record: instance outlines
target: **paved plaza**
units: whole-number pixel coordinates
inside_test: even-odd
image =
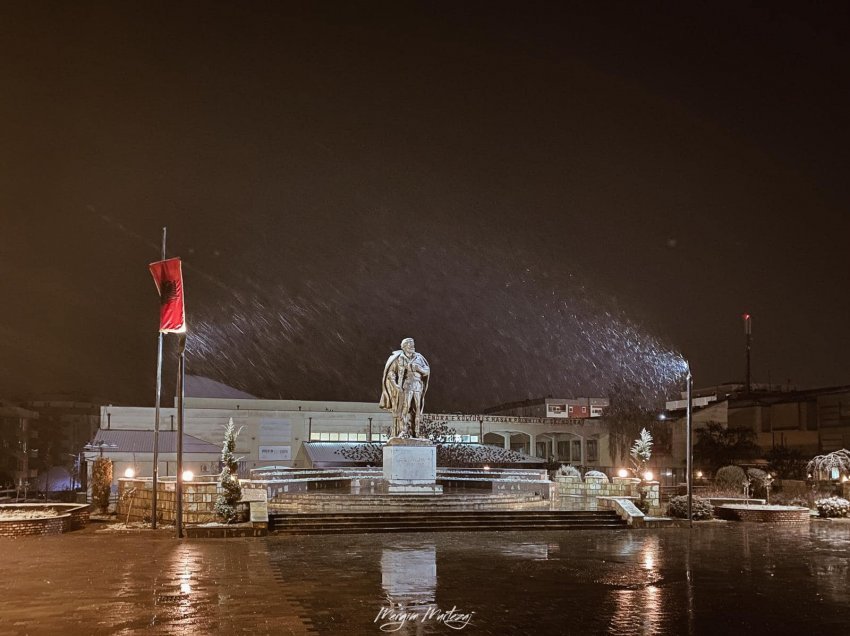
[[[741,634],[843,633],[850,622],[850,531],[849,523],[812,522],[811,527],[789,528],[751,524],[714,522],[687,529],[293,536],[241,539],[176,540],[170,530],[118,532],[99,524],[62,536],[0,540],[4,575],[0,581],[0,634],[321,634],[366,635],[390,632],[401,634]]]

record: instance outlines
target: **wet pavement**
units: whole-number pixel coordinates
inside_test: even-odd
[[[845,633],[850,617],[850,524],[819,522],[800,528],[717,522],[686,529],[405,534],[398,535],[271,536],[266,538],[177,540],[168,531],[119,533],[102,529],[102,524],[59,537],[0,539],[3,573],[0,579],[0,634],[382,634],[725,634]]]

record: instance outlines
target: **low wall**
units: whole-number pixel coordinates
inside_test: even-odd
[[[136,479],[120,478],[118,482],[118,499],[116,513],[120,521],[149,521],[151,516],[153,491],[151,479]],[[204,523],[218,520],[214,507],[219,491],[218,483],[212,481],[193,481],[183,483],[183,523]],[[176,519],[176,482],[159,480],[157,484],[157,505],[159,521],[174,523]]]
[[[649,515],[658,516],[664,514],[661,507],[659,482],[655,481],[644,482],[636,478],[622,477],[615,477],[609,481],[607,477],[586,475],[583,482],[581,477],[557,475],[555,479],[559,496],[570,497],[598,498],[603,497],[640,499],[642,494],[649,502]]]
[[[799,507],[763,506],[746,506],[726,504],[716,508],[716,515],[721,519],[765,523],[781,523],[785,525],[804,525],[810,523],[810,509]]]
[[[0,505],[0,510],[32,512],[42,510],[59,512],[57,516],[34,517],[23,519],[0,519],[0,536],[12,537],[25,536],[53,535],[80,529],[86,526],[89,519],[90,509],[89,505],[53,503],[48,504],[8,504]]]
[[[645,526],[645,516],[643,512],[638,509],[630,498],[606,497],[598,497],[599,509],[606,509],[613,510],[632,527],[637,528]]]

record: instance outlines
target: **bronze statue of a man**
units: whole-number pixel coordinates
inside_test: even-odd
[[[424,356],[416,352],[413,338],[405,338],[401,343],[401,349],[393,352],[388,359],[384,369],[380,407],[393,413],[393,424],[392,437],[414,438],[421,424],[424,405],[424,397],[428,387],[430,368]]]

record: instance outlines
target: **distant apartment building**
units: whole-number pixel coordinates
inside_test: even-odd
[[[727,384],[695,392],[693,418],[695,430],[712,421],[728,427],[747,427],[755,432],[757,442],[765,453],[778,446],[796,449],[806,458],[844,448],[850,448],[850,385],[802,390],[754,385],[749,393],[742,384]],[[684,454],[684,428],[686,399],[668,402],[666,406],[671,417],[675,439],[672,445],[674,449],[681,448]]]
[[[0,489],[12,488],[25,483],[37,475],[37,470],[32,463],[39,438],[35,425],[39,417],[37,413],[7,402],[0,402]]]

